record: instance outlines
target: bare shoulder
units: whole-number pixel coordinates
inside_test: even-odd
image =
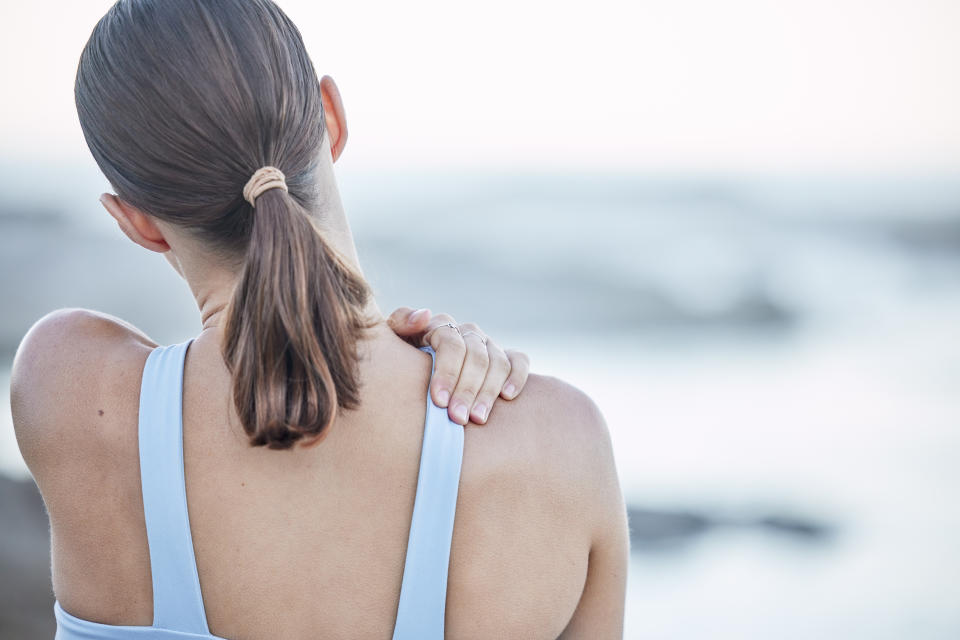
[[[598,407],[588,395],[569,384],[552,377],[531,375],[521,395],[511,401],[500,401],[494,406],[487,426],[467,428],[452,548],[447,610],[448,632],[454,637],[559,637],[580,604],[596,547],[622,506],[607,426]]]
[[[45,465],[52,460],[62,463],[61,453],[74,452],[86,442],[97,445],[105,441],[117,441],[113,429],[120,421],[114,420],[118,409],[117,400],[128,403],[131,386],[135,391],[144,361],[155,344],[144,334],[130,324],[106,314],[84,309],[59,309],[38,320],[25,335],[15,355],[11,376],[11,406],[15,430],[20,448],[35,477],[42,473]]]
[[[107,315],[82,309],[63,309],[46,315],[29,330],[18,348],[11,376],[11,406],[19,448],[43,495],[51,525],[53,588],[61,606],[75,615],[96,621],[128,620],[137,625],[149,619],[150,586],[148,553],[140,492],[137,422],[142,367],[155,344],[134,326]]]
[[[590,494],[598,481],[604,480],[604,472],[614,472],[610,437],[604,417],[595,402],[581,390],[557,378],[532,374],[522,394],[513,401],[500,401],[494,408],[487,427],[467,430],[467,445],[477,464],[502,471],[505,465],[518,472],[556,481],[568,492]]]

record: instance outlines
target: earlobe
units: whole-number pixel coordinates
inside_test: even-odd
[[[134,242],[143,247],[159,253],[164,253],[170,250],[170,246],[164,237],[162,232],[151,217],[112,194],[101,194],[100,202],[112,217],[117,221],[118,225],[125,235]]]
[[[325,117],[326,130],[330,145],[333,163],[341,156],[347,140],[348,134],[345,113],[338,87],[330,76],[323,76],[320,83],[321,95]]]

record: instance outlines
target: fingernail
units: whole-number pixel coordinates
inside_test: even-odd
[[[478,404],[473,408],[473,413],[479,422],[485,421],[487,412],[487,408],[482,404]]]
[[[458,421],[465,422],[467,421],[468,410],[465,404],[459,404],[454,407],[453,412],[454,416]]]
[[[427,310],[427,309],[423,308],[415,311],[410,315],[408,319],[408,323],[412,325],[420,321],[423,317]]]
[[[444,407],[448,404],[450,397],[450,393],[444,389],[437,392],[437,399],[439,404]]]
[[[516,387],[511,383],[507,383],[503,389],[503,393],[507,396],[511,398],[515,395]]]

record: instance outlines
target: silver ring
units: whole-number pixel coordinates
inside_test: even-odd
[[[488,338],[480,333],[472,330],[469,330],[460,334],[465,339],[467,335],[473,334],[480,338],[484,345],[486,345]]]
[[[453,323],[445,323],[435,328],[436,329],[447,327],[451,328],[457,331],[457,333],[461,335],[461,338],[463,335],[459,327]]]
[[[445,323],[435,327],[425,334],[424,335],[422,341],[425,344],[427,344],[431,335],[438,329],[448,327],[453,329],[462,337],[463,335],[460,330],[458,326],[453,323]]]

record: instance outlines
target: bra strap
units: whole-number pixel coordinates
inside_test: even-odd
[[[428,640],[443,638],[447,583],[451,544],[458,493],[464,442],[464,428],[448,419],[447,410],[433,405],[428,392],[426,415],[418,479],[409,535],[396,624],[393,636],[394,640],[414,638]],[[424,347],[433,356],[435,368],[435,355],[432,349]]]
[[[180,344],[157,347],[148,356],[142,376],[139,413],[139,450],[143,501],[152,576],[154,617],[152,626],[189,633],[209,634],[196,565],[187,507],[183,457],[182,398],[184,360],[192,339]]]

